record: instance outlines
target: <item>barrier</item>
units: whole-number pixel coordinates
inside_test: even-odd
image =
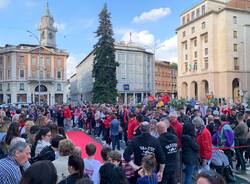
[[[250,147],[250,145],[245,145],[247,146],[239,146],[225,147],[219,147],[213,148],[211,149],[215,151],[220,150],[224,150],[235,149],[246,148]]]

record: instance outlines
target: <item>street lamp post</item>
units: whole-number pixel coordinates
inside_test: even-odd
[[[164,46],[160,45],[162,44],[157,44],[156,40],[155,42],[154,40],[153,46],[146,46],[153,51],[153,67],[152,65],[153,69],[153,94],[151,95],[155,96],[156,92],[155,81],[155,63],[157,58],[156,57],[156,50]]]
[[[36,39],[38,43],[39,47],[38,56],[39,60],[38,58],[38,103],[40,107],[40,97],[41,93],[40,95],[41,91],[40,89],[41,83],[41,78],[40,74],[41,70],[41,63],[40,59],[41,61],[40,54],[41,56],[40,49],[40,41],[37,35],[32,32],[28,30],[27,31],[30,35],[32,37]]]

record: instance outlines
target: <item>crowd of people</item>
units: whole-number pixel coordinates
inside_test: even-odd
[[[160,107],[150,106],[144,106],[140,107],[124,105],[92,104],[45,106],[32,105],[20,108],[14,107],[0,108],[0,183],[5,184],[87,184],[91,183],[96,184],[175,184],[179,183],[190,184],[195,182],[199,184],[215,184],[235,181],[233,169],[238,173],[245,173],[250,159],[250,111],[245,110],[244,105],[234,105],[220,106],[212,104],[208,105],[195,105],[187,104],[184,109],[173,109],[166,104]],[[76,146],[67,138],[66,131],[73,128],[82,129],[98,141],[106,142],[101,151],[102,161],[95,160],[96,150],[96,145],[91,143],[86,145],[85,151]],[[82,158],[82,151],[86,152],[88,158]],[[124,151],[123,149],[121,145],[125,145]]]

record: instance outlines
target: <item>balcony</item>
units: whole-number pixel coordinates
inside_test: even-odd
[[[39,82],[40,79],[40,82],[49,83],[53,83],[55,79],[51,77],[41,77],[39,80],[39,77],[28,77],[28,81],[31,82]]]

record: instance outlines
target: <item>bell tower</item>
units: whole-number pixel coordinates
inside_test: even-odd
[[[40,25],[39,26],[38,30],[40,33],[40,45],[51,47],[56,47],[56,35],[57,29],[58,28],[54,27],[54,20],[50,13],[48,1],[47,2],[46,4],[45,15],[41,17]]]

